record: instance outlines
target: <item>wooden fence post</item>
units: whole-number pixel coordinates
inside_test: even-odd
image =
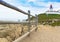
[[[30,32],[30,10],[28,10],[28,32]],[[29,35],[30,35],[30,34],[29,33]]]
[[[38,17],[35,13],[36,18],[35,19],[35,24],[36,28],[35,31],[37,31],[38,27]]]
[[[24,33],[23,28],[24,30],[23,25],[23,23],[21,23],[22,27],[21,28],[21,35]]]

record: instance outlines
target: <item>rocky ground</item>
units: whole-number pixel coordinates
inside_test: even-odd
[[[28,31],[28,25],[15,24],[0,24],[0,42],[11,42],[15,40]],[[23,33],[21,35],[21,31],[23,27]],[[31,30],[32,28],[34,26],[31,26]]]
[[[0,24],[0,42],[11,42],[21,36],[21,29],[22,25],[20,24],[7,24],[3,25],[5,24]]]
[[[60,26],[56,26],[54,27],[47,25],[38,25],[38,29],[37,32],[33,31],[30,35],[30,37],[27,36],[24,40],[20,41],[21,42],[60,42]],[[1,24],[0,27],[0,42],[12,42],[12,41],[17,39],[17,38],[21,36],[21,25],[19,24],[20,25],[15,25],[12,24],[8,26],[7,24],[7,27],[2,29]],[[26,33],[28,29],[27,28],[29,27],[25,26],[24,25],[24,30]],[[33,25],[31,29],[34,28]],[[4,25],[4,27],[5,27],[5,26]],[[4,29],[4,30],[3,31],[3,29]]]

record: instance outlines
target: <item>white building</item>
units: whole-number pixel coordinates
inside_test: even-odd
[[[53,10],[53,7],[51,3],[49,10],[45,12],[47,13],[45,14],[60,14],[60,10],[55,11],[57,10]]]

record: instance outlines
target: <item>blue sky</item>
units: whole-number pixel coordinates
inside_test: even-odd
[[[53,8],[54,10],[60,10],[60,0],[2,0],[10,4],[15,6],[15,7],[18,7],[19,9],[24,10],[26,13],[28,10],[30,10],[32,15],[43,13],[46,11],[49,10],[49,7],[51,3],[53,5]],[[7,20],[7,19],[9,20],[10,19],[10,20],[18,20],[19,18],[21,21],[22,19],[26,19],[27,17],[27,16],[14,10],[8,8],[1,5],[0,5],[0,11],[1,12],[0,15],[1,17],[0,17],[0,21],[2,18],[3,20],[6,19]],[[10,11],[12,11],[11,13]],[[8,13],[6,14],[6,13]],[[21,19],[21,18],[23,18]],[[4,16],[3,16],[4,15]]]

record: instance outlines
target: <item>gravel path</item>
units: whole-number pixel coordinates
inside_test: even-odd
[[[39,27],[37,32],[33,31],[35,32],[31,33],[30,37],[27,37],[23,40],[20,42],[60,42],[60,26],[58,27],[59,26],[55,27],[52,27],[47,25],[45,26],[41,25],[37,26]]]

